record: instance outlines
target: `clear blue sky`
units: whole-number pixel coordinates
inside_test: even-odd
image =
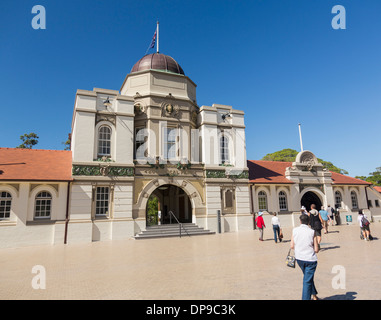
[[[197,101],[199,105],[226,104],[246,112],[247,159],[259,159],[268,153],[287,148],[299,149],[298,122],[302,124],[304,148],[348,171],[350,175],[366,175],[381,165],[380,124],[381,78],[381,0],[315,0],[179,1],[125,1],[3,0],[0,3],[0,68],[1,120],[0,125],[1,147],[15,147],[20,144],[19,135],[35,131],[40,137],[37,149],[61,149],[70,131],[76,89],[91,90],[95,87],[119,90],[124,79],[136,61],[144,55],[154,33],[157,18],[160,22],[160,51],[175,58],[190,78],[197,84]],[[332,7],[338,3],[346,7],[346,30],[335,30],[331,27]],[[45,5],[47,18],[46,30],[34,30],[31,26],[33,5]]]

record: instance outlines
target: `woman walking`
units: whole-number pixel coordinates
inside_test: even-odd
[[[263,241],[263,229],[266,227],[262,216],[263,214],[263,212],[259,212],[258,215],[259,216],[255,219],[256,223],[257,226],[260,232],[260,235],[259,240],[262,241]]]
[[[276,244],[277,242],[278,238],[280,243],[281,241],[282,243],[281,232],[281,228],[279,218],[278,218],[276,213],[274,211],[273,216],[271,222],[272,223],[274,235],[274,240]]]
[[[293,229],[293,233],[291,239],[291,247],[295,252],[295,258],[299,266],[303,273],[303,281],[302,300],[311,300],[311,295],[313,300],[318,300],[316,288],[314,282],[314,277],[317,266],[317,255],[315,254],[319,252],[319,247],[313,230],[308,227],[309,221],[310,218],[306,215],[301,214],[300,219],[300,226]]]
[[[311,229],[313,229],[315,233],[314,232],[316,239],[317,237],[317,241],[319,249],[320,249],[321,235],[321,231],[323,227],[322,225],[323,221],[321,217],[319,212],[316,209],[316,205],[312,203],[310,213],[309,211],[310,223]]]

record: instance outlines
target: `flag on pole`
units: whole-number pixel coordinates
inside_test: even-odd
[[[154,48],[156,42],[157,30],[156,30],[152,39],[150,46],[150,48]]]

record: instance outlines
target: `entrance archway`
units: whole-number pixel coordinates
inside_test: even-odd
[[[314,204],[316,205],[316,209],[319,211],[322,205],[322,203],[318,195],[312,191],[309,191],[304,194],[301,200],[301,205],[305,207],[307,211],[310,211],[311,209],[311,205]]]
[[[146,217],[147,226],[153,225],[158,223],[158,211],[161,211],[161,224],[177,223],[175,219],[169,213],[171,210],[180,223],[185,223],[192,222],[192,206],[188,195],[182,188],[169,184],[161,185],[153,191],[147,202]]]

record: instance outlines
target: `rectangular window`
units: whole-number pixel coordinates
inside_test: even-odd
[[[0,219],[8,219],[10,218],[10,214],[11,206],[12,199],[10,194],[6,192],[0,192]]]
[[[95,211],[95,215],[98,216],[107,216],[109,213],[109,204],[110,192],[109,187],[97,187],[96,190]]]
[[[136,128],[135,131],[135,159],[143,159],[145,156],[144,144],[145,140],[145,128]]]
[[[380,205],[379,200],[375,200],[375,205],[376,207],[380,207]]]
[[[98,156],[110,156],[111,154],[111,130],[110,128],[106,126],[102,126],[99,130],[98,135]]]
[[[368,207],[371,208],[373,207],[372,202],[372,200],[368,200]]]
[[[233,206],[233,195],[232,191],[228,190],[225,193],[225,207],[228,208],[232,208]]]
[[[166,128],[165,135],[164,157],[166,159],[175,159],[176,157],[176,145],[177,133],[177,129],[175,128]]]
[[[354,209],[358,209],[358,204],[357,197],[356,193],[352,191],[351,194],[352,208]]]
[[[229,150],[228,139],[226,136],[222,136],[220,140],[220,145],[221,163],[224,164],[229,164]]]
[[[45,192],[41,192],[36,196],[35,203],[35,218],[50,218],[51,208],[51,202],[52,198],[50,193],[43,191]]]
[[[258,206],[260,211],[267,210],[267,196],[262,192],[260,192],[258,196]]]
[[[279,198],[279,206],[281,211],[287,211],[287,200],[286,196],[280,195]]]

